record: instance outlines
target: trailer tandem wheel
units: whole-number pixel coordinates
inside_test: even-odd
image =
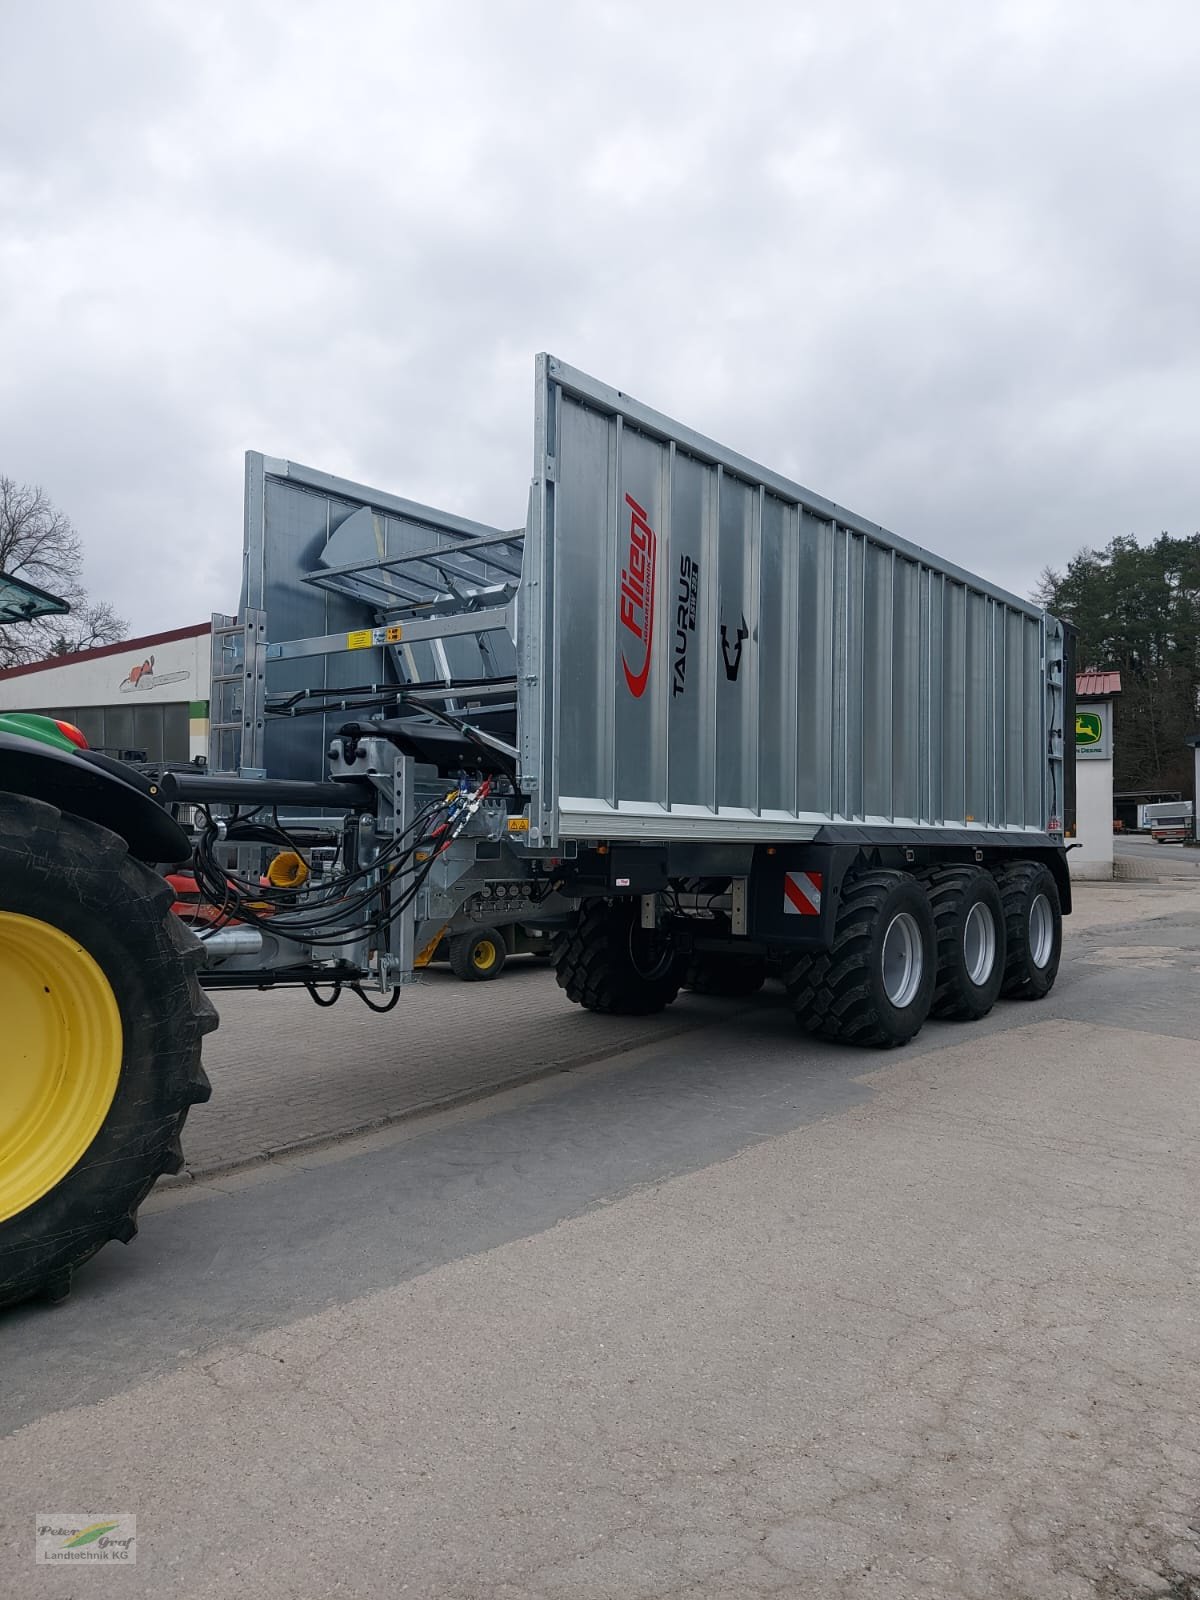
[[[913,876],[893,870],[867,870],[850,874],[844,881],[831,950],[803,957],[785,977],[798,1022],[806,1031],[827,1039],[879,1048],[891,1048],[906,1043],[919,1031],[929,1013],[936,977],[936,942],[933,915],[924,888]]]
[[[1042,862],[1025,860],[1001,869],[995,875],[1004,911],[1007,943],[1007,959],[1001,994],[1009,998],[1040,999],[1050,992],[1055,982],[1061,957],[1062,937],[1062,917],[1059,893],[1052,871]]]
[[[933,912],[937,944],[937,975],[930,1015],[949,1020],[977,1020],[989,1013],[998,997],[1004,977],[1006,957],[1005,918],[998,887],[991,874],[979,868],[957,865],[933,868],[921,874]]]
[[[0,1083],[0,1307],[42,1292],[57,1300],[68,1291],[72,1272],[112,1238],[128,1241],[136,1231],[136,1210],[162,1172],[177,1171],[182,1161],[179,1134],[191,1104],[208,1099],[209,1086],[199,1062],[202,1036],[217,1024],[216,1013],[195,980],[197,942],[171,911],[172,891],[160,876],[130,856],[124,842],[108,830],[36,800],[6,793],[0,796],[0,979],[7,1039]]]
[[[680,960],[667,939],[640,926],[640,902],[636,899],[584,900],[556,942],[553,957],[557,982],[571,1001],[593,1012],[645,1016],[662,1010],[677,997],[682,977]]]

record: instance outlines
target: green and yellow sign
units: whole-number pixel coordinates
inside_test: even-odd
[[[1101,702],[1084,709],[1077,709],[1075,716],[1075,750],[1078,758],[1111,759],[1110,727],[1111,703]]]

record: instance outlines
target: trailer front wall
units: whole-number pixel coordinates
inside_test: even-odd
[[[385,560],[437,548],[452,552],[473,538],[495,536],[499,530],[292,462],[247,452],[242,610],[265,610],[270,644],[341,634],[345,640],[411,609],[412,595],[431,602],[446,588],[443,576],[424,566],[406,568],[399,576],[383,567]],[[512,645],[492,638],[486,662],[473,636],[429,644],[357,647],[285,659],[267,660],[264,686],[267,696],[282,697],[304,690],[359,690],[372,685],[510,674],[516,662]],[[325,777],[330,736],[347,720],[347,712],[291,719],[269,718],[252,752],[212,750],[214,771],[261,766],[273,777],[317,781]],[[480,578],[513,579],[517,568],[469,557],[462,563]],[[362,566],[359,575],[345,575],[337,592],[319,581],[322,574]]]
[[[537,459],[522,591],[522,764],[534,805],[534,837],[547,845],[562,837],[807,837],[829,822],[1042,831],[1055,804],[1048,793],[1046,629],[1042,612],[692,433],[546,356],[538,364]]]

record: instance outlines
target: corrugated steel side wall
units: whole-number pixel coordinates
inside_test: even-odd
[[[1047,821],[1045,626],[1041,611],[776,476],[545,356],[538,366],[537,453],[521,602],[523,771],[537,795],[534,832],[546,844],[560,837],[804,837],[830,821],[1042,831]]]

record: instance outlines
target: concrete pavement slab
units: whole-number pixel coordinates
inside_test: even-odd
[[[87,1574],[95,1592],[196,1597],[357,1595],[642,1597],[789,1594],[952,1597],[1116,1595],[1118,1566],[1168,1577],[1193,1555],[1200,1469],[1200,1339],[1194,1277],[1200,1238],[1200,1046],[1099,1025],[1050,1020],[916,1055],[877,1059],[873,1096],[842,1112],[523,1239],[223,1348],[100,1403],[48,1415],[0,1444],[0,1470],[12,1491],[0,1516],[0,1573],[24,1595],[73,1596],[79,1578],[32,1565],[32,1514],[39,1505],[115,1503],[138,1514],[141,1546],[135,1571]]]
[[[439,967],[404,993],[395,1012],[377,1018],[347,994],[335,1009],[321,1010],[300,990],[218,994],[223,1026],[206,1042],[205,1062],[214,1090],[210,1103],[192,1110],[184,1136],[185,1170],[163,1188],[377,1127],[546,1074],[567,1070],[688,1031],[713,1026],[744,1007],[686,993],[662,1015],[648,1018],[595,1017],[569,1004],[544,965],[514,962],[495,983],[467,986]],[[1076,886],[1074,915],[1066,921],[1067,962],[1092,930],[1182,915],[1200,916],[1200,883],[1087,884]]]

